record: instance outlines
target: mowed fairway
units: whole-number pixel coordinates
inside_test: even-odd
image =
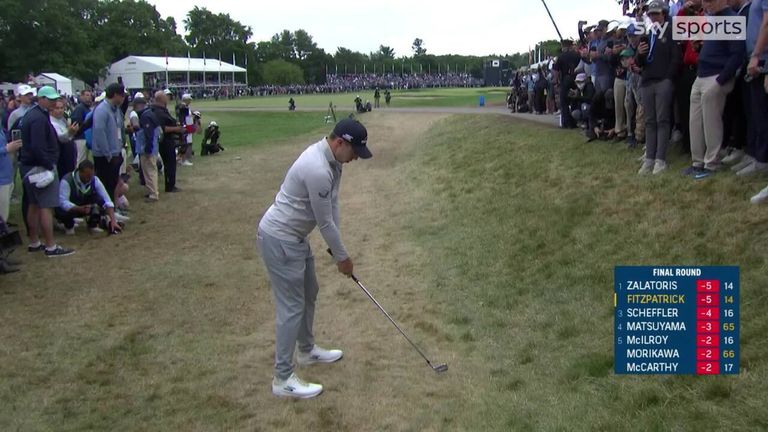
[[[269,284],[254,245],[255,226],[276,192],[287,168],[304,148],[328,132],[319,113],[205,112],[204,122],[214,119],[222,125],[224,153],[179,170],[179,185],[185,191],[151,206],[140,202],[141,190],[132,182],[133,218],[122,237],[94,239],[83,233],[61,241],[78,249],[76,256],[55,261],[27,255],[23,272],[0,278],[0,430],[135,430],[486,431],[765,430],[768,426],[767,322],[766,210],[746,202],[768,179],[741,180],[729,175],[695,183],[679,177],[674,169],[656,179],[635,176],[637,152],[604,143],[584,144],[578,135],[500,116],[387,113],[383,110],[363,116],[374,158],[345,166],[341,197],[343,238],[355,260],[357,276],[435,361],[449,363],[449,372],[436,376],[352,282],[337,273],[317,232],[312,237],[321,287],[315,324],[317,343],[346,350],[342,362],[298,370],[302,378],[324,384],[325,392],[315,400],[295,401],[273,398],[270,387],[274,349],[274,314]],[[617,264],[741,264],[742,373],[735,377],[618,377],[613,375],[613,266]],[[682,167],[686,160],[677,157],[672,168]]]
[[[363,101],[369,100],[373,105],[374,101],[374,91],[367,90],[358,92],[323,94],[293,95],[287,95],[256,97],[247,97],[229,100],[218,100],[195,101],[196,106],[202,109],[231,108],[252,108],[284,110],[288,110],[288,102],[291,97],[295,100],[298,110],[309,109],[327,109],[331,101],[337,109],[343,111],[355,111],[354,99],[359,94]],[[461,88],[441,89],[432,89],[400,90],[392,91],[391,108],[437,107],[473,107],[478,106],[480,96],[484,96],[486,105],[493,106],[504,106],[507,92],[507,88]],[[386,106],[382,90],[380,102],[382,109]]]

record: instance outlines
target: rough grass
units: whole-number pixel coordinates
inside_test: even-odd
[[[768,304],[764,288],[768,282],[763,246],[768,236],[765,208],[750,206],[747,198],[764,186],[765,178],[746,181],[727,174],[697,182],[676,173],[689,162],[679,155],[668,173],[651,179],[636,176],[638,152],[628,152],[623,146],[600,143],[584,144],[575,134],[501,118],[466,116],[441,122],[414,152],[417,156],[409,172],[412,185],[429,190],[420,211],[408,218],[415,236],[432,253],[424,274],[431,275],[435,298],[447,305],[448,319],[468,355],[481,357],[494,388],[466,406],[460,424],[468,430],[763,430],[768,428],[768,392],[766,335],[768,322],[762,312]],[[741,375],[734,377],[634,377],[613,375],[612,302],[614,265],[741,265]]]
[[[345,359],[334,365],[299,370],[302,377],[325,385],[325,393],[315,400],[295,402],[274,398],[269,391],[274,351],[272,294],[253,243],[257,221],[272,199],[288,166],[306,146],[328,131],[321,119],[287,114],[204,112],[205,118],[224,123],[226,152],[179,170],[179,185],[185,191],[149,206],[139,201],[142,191],[132,183],[133,218],[122,236],[95,238],[83,233],[60,241],[79,250],[75,256],[55,261],[23,254],[24,271],[0,279],[0,430],[43,431],[161,430],[464,431],[764,430],[768,428],[766,358],[766,319],[765,208],[749,206],[747,200],[767,179],[741,180],[727,174],[694,183],[675,174],[687,161],[678,157],[669,173],[656,178],[637,178],[637,153],[604,143],[584,144],[578,135],[498,116],[373,113],[366,118],[374,159],[345,166],[342,193],[342,231],[359,276],[390,313],[435,362],[448,362],[450,371],[437,377],[350,281],[338,275],[329,259],[316,253],[321,290],[316,318],[317,342],[345,349]],[[733,264],[741,266],[741,374],[733,377],[638,377],[613,375],[612,316],[613,266],[619,264]],[[312,235],[313,250],[324,251],[322,239]],[[268,130],[283,126],[283,140]]]
[[[393,91],[391,107],[471,107],[478,106],[480,96],[484,95],[487,105],[504,105],[507,89],[503,88],[459,88],[441,89],[424,89]],[[328,94],[288,95],[258,97],[247,97],[230,100],[210,101],[195,101],[196,106],[202,109],[229,108],[273,108],[279,110],[287,110],[289,98],[293,97],[299,109],[308,108],[327,108],[330,101],[340,110],[354,110],[354,98],[359,94],[364,101],[369,100],[374,104],[374,91],[369,91]],[[380,102],[382,107],[386,107],[383,93]]]

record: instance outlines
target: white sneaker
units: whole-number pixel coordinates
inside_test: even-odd
[[[185,161],[187,160],[181,162],[182,167],[183,166],[193,166],[193,163],[189,161]]]
[[[733,150],[733,148],[729,146],[729,147],[721,148],[718,153],[718,158],[722,160],[723,159],[729,155]]]
[[[768,163],[762,163],[755,161],[736,173],[737,176],[750,176],[756,174],[768,172]]]
[[[65,229],[65,235],[66,235],[70,236],[75,235],[75,228],[73,227],[74,228]]]
[[[104,233],[104,230],[99,227],[93,227],[88,229],[91,234],[97,234]]]
[[[733,172],[737,172],[745,168],[749,165],[757,161],[756,160],[755,158],[747,154],[743,157],[741,161],[732,167],[731,169]]]
[[[651,172],[655,175],[660,173],[667,169],[667,165],[665,161],[663,160],[656,160],[654,165],[653,172]]]
[[[84,218],[74,218],[75,225],[76,227],[81,225],[86,223]]]
[[[60,222],[56,221],[55,223],[54,221],[54,228],[60,231],[65,231],[67,230],[64,224]]]
[[[130,220],[130,217],[117,212],[115,212],[115,219],[119,222],[126,222]]]
[[[294,372],[288,379],[284,380],[273,378],[272,387],[272,391],[274,395],[284,397],[292,397],[304,399],[314,397],[318,395],[322,392],[323,388],[320,384],[307,383],[297,377]]]
[[[644,175],[651,174],[654,168],[655,161],[651,159],[645,159],[639,171],[638,172],[639,175]]]
[[[751,203],[756,205],[761,203],[768,199],[768,187],[762,189],[759,193],[750,198]]]
[[[332,363],[340,360],[343,356],[343,352],[337,349],[327,350],[315,345],[309,353],[298,352],[297,357],[297,363],[302,366],[306,366],[317,363]]]
[[[738,149],[734,149],[729,155],[722,159],[722,163],[727,164],[735,164],[741,161],[744,156],[745,156],[745,152],[742,150]]]

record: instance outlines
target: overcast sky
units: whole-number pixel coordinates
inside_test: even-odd
[[[388,0],[376,2],[342,2],[310,0],[261,1],[255,2],[240,0],[195,0],[191,2],[180,2],[176,0],[151,0],[163,17],[174,16],[182,33],[186,12],[195,6],[204,7],[215,13],[228,13],[234,19],[253,28],[253,41],[267,40],[282,29],[305,29],[319,46],[333,55],[339,46],[366,53],[377,50],[381,44],[394,48],[396,56],[412,54],[411,45],[415,38],[421,38],[429,54],[460,54],[469,55],[512,54],[525,51],[538,40],[557,39],[557,34],[540,0],[484,0],[451,2],[432,0]],[[621,6],[614,0],[548,0],[548,6],[564,38],[577,37],[576,25],[581,18],[591,22],[601,19],[618,19],[621,15]]]

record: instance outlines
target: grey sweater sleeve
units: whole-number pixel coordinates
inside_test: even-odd
[[[334,198],[334,194],[332,188],[333,182],[330,173],[324,172],[309,172],[304,179],[309,196],[310,203],[318,228],[327,244],[331,250],[336,261],[343,261],[350,258],[342,242],[338,222],[338,205]]]

